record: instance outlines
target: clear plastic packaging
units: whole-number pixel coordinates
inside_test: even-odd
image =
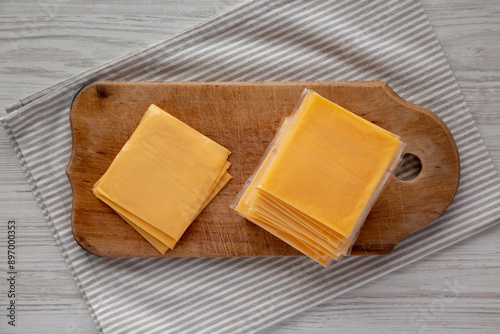
[[[291,115],[283,119],[275,136],[263,156],[259,164],[231,205],[238,213],[325,266],[333,259],[340,261],[342,257],[349,254],[366,217],[400,161],[405,144],[397,136],[338,106],[306,88]]]

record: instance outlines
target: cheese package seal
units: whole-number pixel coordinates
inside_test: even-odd
[[[348,255],[358,235],[363,222],[389,179],[393,175],[400,161],[405,144],[398,136],[358,116],[328,100],[313,91],[306,89],[291,115],[283,119],[274,138],[268,147],[259,164],[231,205],[241,215],[326,267],[332,259],[340,261],[343,256]]]
[[[227,160],[230,152],[225,148],[158,107],[152,104],[147,110],[134,132],[118,154],[102,177],[94,184],[93,191],[95,196],[107,204],[162,254],[175,246],[184,232],[200,213],[232,177],[227,171],[230,165]]]

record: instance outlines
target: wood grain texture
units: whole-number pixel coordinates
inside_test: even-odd
[[[73,142],[71,158],[66,170],[73,188],[72,228],[74,237],[83,248],[96,255],[115,257],[148,257],[163,256],[108,206],[94,196],[91,189],[106,170],[136,128],[149,104],[155,104],[232,152],[229,160],[232,164],[229,171],[234,178],[203,211],[183,235],[173,251],[168,251],[165,256],[279,256],[302,255],[298,251],[237,214],[229,206],[260,162],[264,152],[272,140],[282,119],[290,114],[305,88],[311,89],[368,120],[402,137],[406,144],[406,151],[419,157],[423,166],[419,175],[411,181],[402,181],[396,178],[390,180],[365,221],[352,251],[353,255],[388,254],[405,236],[435,220],[450,204],[458,187],[459,175],[459,158],[452,136],[444,123],[429,110],[403,100],[392,91],[386,83],[374,82],[298,82],[224,83],[120,82],[96,82],[82,89],[74,99],[70,113]]]
[[[7,1],[0,2],[0,102],[2,106],[97,65],[165,38],[237,5],[241,1],[144,0],[139,7],[135,2],[101,0],[81,4],[75,0]],[[497,333],[500,326],[500,242],[500,228],[496,227],[373,282],[293,317],[262,332],[266,334],[324,333]],[[13,330],[0,321],[0,333],[96,334],[95,326],[37,205],[5,133],[0,130],[0,237],[6,235],[4,221],[14,218],[19,222],[19,325]],[[496,167],[500,170],[500,39],[500,3],[496,0],[422,0],[425,10],[462,89],[467,103],[475,119]],[[5,245],[0,241],[0,267],[5,275]],[[3,278],[0,282],[0,291],[7,291]],[[453,291],[448,283],[455,284],[461,289]],[[2,293],[0,300],[2,308],[5,300]],[[45,12],[42,5],[53,9]]]

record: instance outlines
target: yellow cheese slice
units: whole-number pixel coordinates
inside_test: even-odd
[[[173,248],[186,229],[210,201],[232,177],[226,172],[230,165],[227,159],[230,153],[227,149],[218,144],[156,106],[151,104],[140,123],[130,138],[115,158],[106,172],[94,186],[93,190],[95,195],[109,205],[164,255],[166,247]]]
[[[294,126],[263,177],[261,187],[278,198],[311,217],[336,231],[347,238],[352,234],[375,191],[400,150],[402,143],[398,138],[377,126],[314,93],[310,93],[311,98]]]

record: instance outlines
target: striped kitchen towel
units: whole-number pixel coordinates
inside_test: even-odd
[[[500,180],[464,101],[459,87],[419,1],[411,0],[318,1],[250,1],[223,15],[165,41],[76,77],[8,106],[9,113],[1,121],[9,135],[45,217],[93,315],[99,330],[107,333],[252,333],[368,282],[481,231],[500,222]],[[231,81],[364,80],[384,80],[404,99],[431,109],[445,121],[457,142],[461,159],[461,182],[455,199],[445,214],[433,223],[407,238],[388,256],[351,257],[325,270],[309,259],[300,257],[262,258],[100,258],[83,251],[73,239],[70,226],[72,193],[65,171],[71,148],[71,137],[68,113],[72,99],[82,86],[97,80]]]

